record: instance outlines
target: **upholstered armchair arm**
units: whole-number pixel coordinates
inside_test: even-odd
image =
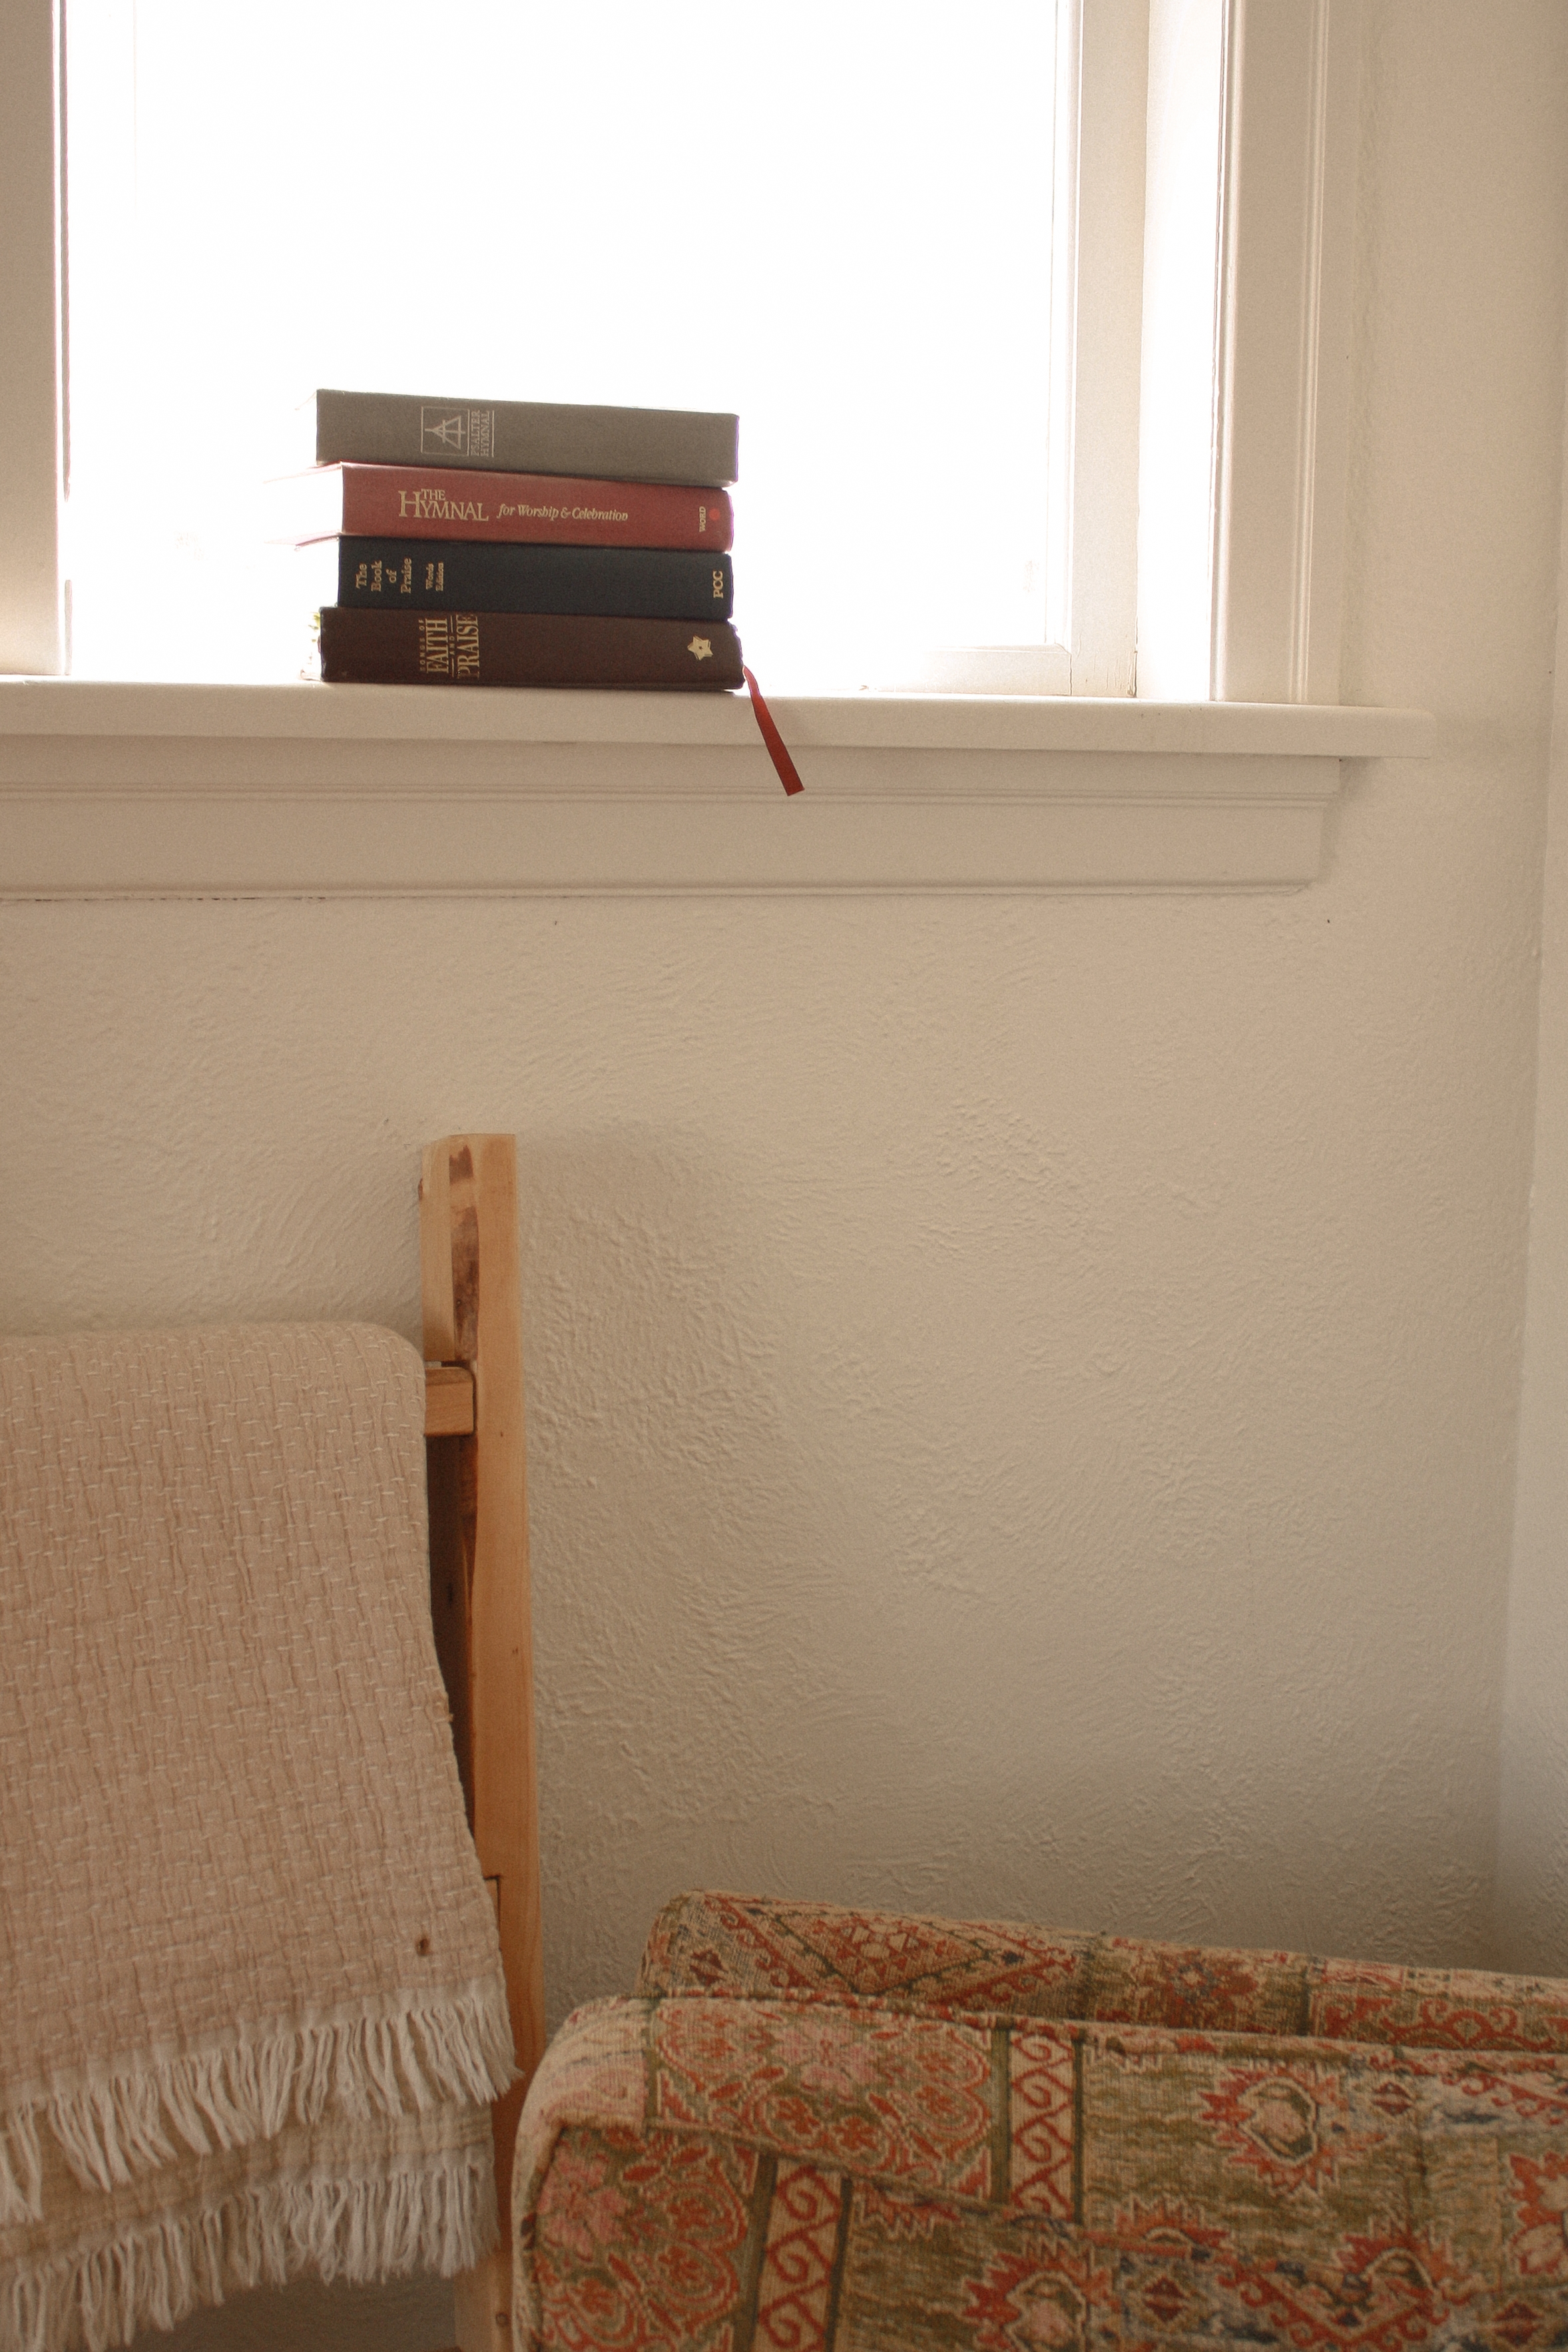
[[[953,2352],[953,2347],[1244,2341],[1250,2352],[1310,2343],[1552,2342],[1568,2311],[1562,2206],[1568,2172],[1568,2057],[1516,2052],[1404,2051],[1384,2044],[988,2014],[919,2015],[860,1996],[753,1999],[710,1990],[592,2004],[567,2023],[542,2063],[524,2110],[514,2175],[515,2323],[521,2352],[602,2344],[668,2347],[796,2346]]]

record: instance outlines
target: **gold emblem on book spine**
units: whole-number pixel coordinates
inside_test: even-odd
[[[480,409],[450,409],[426,404],[421,407],[421,453],[427,456],[465,457],[471,460],[493,457],[495,442],[495,411]]]

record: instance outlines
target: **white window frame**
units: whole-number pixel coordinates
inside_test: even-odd
[[[0,246],[0,415],[5,419],[4,460],[0,460],[0,672],[59,677],[66,668],[61,544],[65,373],[61,345],[63,318],[59,232],[63,158],[59,137],[60,22],[53,0],[9,0],[0,10],[0,214],[5,225]]]
[[[964,649],[931,657],[909,686],[956,693],[1051,693],[1281,703],[1338,700],[1361,0],[1073,0],[1058,20],[1056,174],[1050,284],[1053,323],[1048,644]],[[11,0],[0,13],[0,173],[7,235],[0,243],[0,410],[7,423],[0,481],[0,673],[60,677],[68,660],[61,538],[67,386],[61,247],[63,57],[58,0]],[[1145,233],[1145,207],[1158,202],[1166,90],[1157,69],[1188,14],[1218,9],[1215,232],[1207,255],[1165,252]],[[1212,398],[1184,460],[1203,495],[1183,504],[1151,456],[1147,422],[1167,358],[1160,338],[1162,268],[1208,268],[1213,304]],[[1203,611],[1205,663],[1167,661],[1168,614]]]
[[[1360,0],[1218,0],[1218,191],[1213,256],[1163,244],[1152,228],[1168,162],[1160,134],[1181,68],[1181,39],[1201,10],[1189,0],[1151,0],[1148,169],[1151,223],[1145,251],[1139,572],[1140,694],[1233,701],[1337,702],[1340,689],[1361,29]],[[1179,299],[1201,281],[1213,290],[1214,341],[1205,382],[1202,423],[1174,466],[1154,462],[1156,388],[1181,370]]]

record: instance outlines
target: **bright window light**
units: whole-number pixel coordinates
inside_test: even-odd
[[[401,0],[277,0],[242,11],[199,0],[68,0],[69,508],[73,666],[78,675],[280,679],[298,675],[308,633],[297,564],[267,543],[266,478],[308,462],[299,403],[317,386],[731,410],[742,418],[736,555],[737,621],[752,663],[777,682],[850,682],[895,670],[927,646],[1044,642],[1054,20],[1052,0],[970,0],[961,8],[873,0],[747,0],[706,12],[634,0],[576,0],[568,7],[477,0],[458,11]]]

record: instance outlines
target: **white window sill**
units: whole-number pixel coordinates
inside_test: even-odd
[[[774,698],[769,704],[805,782],[800,796],[782,793],[744,697],[373,687],[171,685],[0,679],[0,896],[37,897],[894,891],[1294,887],[1315,878],[1343,761],[1426,754],[1432,723],[1422,712],[1354,708],[934,695]]]

